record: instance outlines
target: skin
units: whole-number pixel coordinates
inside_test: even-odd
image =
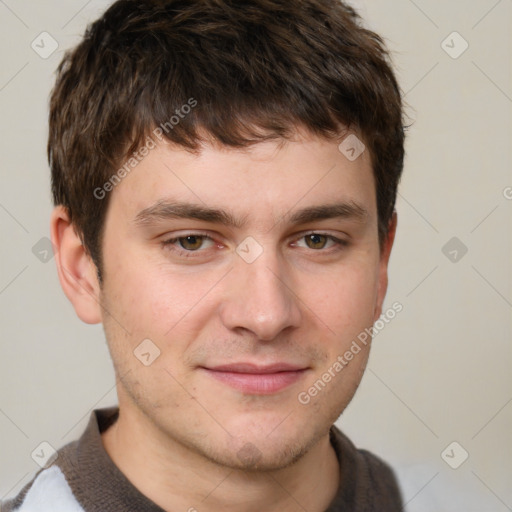
[[[381,249],[378,238],[375,186],[368,150],[351,163],[338,149],[339,142],[304,134],[292,141],[262,142],[242,150],[205,144],[198,156],[170,144],[159,144],[111,193],[103,240],[103,284],[98,283],[96,270],[62,207],[55,208],[51,222],[60,281],[81,320],[90,323],[102,322],[116,371],[120,419],[102,435],[106,451],[131,482],[164,510],[233,511],[324,511],[343,480],[329,437],[329,429],[349,403],[365,370],[370,346],[365,347],[307,404],[299,403],[298,394],[309,389],[365,329],[380,316],[387,285],[387,268],[396,226],[396,214]],[[241,392],[213,378],[202,367],[242,361],[261,363],[287,362],[308,368],[297,381],[282,390],[267,395]],[[237,227],[197,219],[151,218],[136,222],[141,213],[159,202],[176,200],[227,210],[246,223]],[[320,219],[299,224],[290,223],[291,215],[302,208],[344,202],[361,206],[365,215]],[[159,356],[147,367],[133,353],[143,339],[150,339],[161,351]],[[264,251],[249,264],[235,250],[250,235]],[[180,239],[171,246],[165,240],[204,233],[213,238]],[[345,246],[328,239],[328,235],[347,242]],[[326,235],[308,240],[310,232]]]

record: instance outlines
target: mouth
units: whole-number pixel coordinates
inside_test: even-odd
[[[276,363],[269,365],[260,365],[242,362],[210,367],[199,367],[213,378],[237,390],[247,394],[268,395],[281,391],[295,383],[302,378],[308,369],[307,367],[285,363]]]

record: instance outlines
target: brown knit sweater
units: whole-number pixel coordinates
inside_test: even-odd
[[[100,434],[118,418],[118,408],[112,407],[93,411],[88,426],[79,440],[70,443],[59,450],[57,459],[48,467],[39,471],[14,499],[0,504],[0,512],[163,512],[163,510],[136,489],[116,466],[103,448]],[[335,498],[325,512],[398,512],[402,510],[402,502],[396,479],[391,469],[381,460],[365,450],[357,450],[350,440],[333,425],[330,432],[330,439],[339,460],[342,478]]]

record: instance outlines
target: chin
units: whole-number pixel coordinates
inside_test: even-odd
[[[224,439],[208,439],[209,446],[204,445],[205,440],[196,446],[202,454],[215,463],[233,469],[248,471],[275,471],[291,466],[305,455],[318,439],[317,433],[296,423],[292,425],[279,424],[287,415],[283,415],[278,421],[267,422],[263,420],[257,424],[253,423],[249,424],[241,422],[226,428]]]
[[[302,439],[296,440],[290,440],[284,444],[282,439],[270,442],[268,439],[264,440],[255,439],[252,441],[245,439],[230,440],[230,445],[224,450],[210,452],[208,458],[216,463],[232,469],[253,472],[264,472],[280,470],[293,465],[305,455],[309,448],[309,444],[305,444],[306,440]]]

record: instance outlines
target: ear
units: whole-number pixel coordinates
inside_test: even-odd
[[[65,294],[72,304],[79,318],[86,323],[92,324],[101,323],[100,288],[97,276],[97,269],[84,247],[71,222],[66,208],[59,204],[52,212],[50,229],[52,242],[55,248],[55,257],[60,284]]]
[[[391,252],[395,237],[397,224],[397,213],[394,211],[388,227],[388,232],[382,246],[380,254],[379,271],[377,297],[374,314],[374,322],[379,318],[382,313],[382,306],[387,291],[388,283],[388,265]]]

